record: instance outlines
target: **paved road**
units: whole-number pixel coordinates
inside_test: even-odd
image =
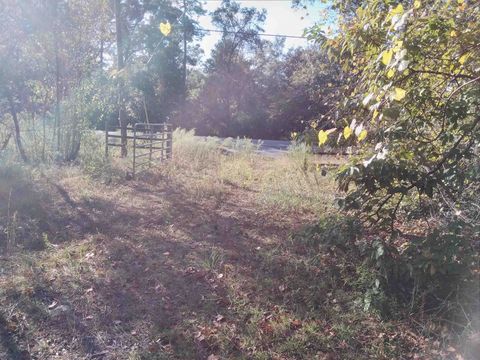
[[[254,144],[258,146],[258,153],[262,155],[276,157],[284,154],[288,151],[288,147],[293,143],[291,141],[273,140],[262,140],[254,139],[250,141]],[[224,143],[227,138],[215,138],[220,143]]]
[[[288,148],[291,144],[291,141],[269,140],[252,140],[255,144],[259,145],[259,153],[269,156],[278,156],[283,154],[287,152]]]
[[[274,157],[279,156],[284,154],[288,151],[288,147],[291,145],[292,141],[272,140],[260,140],[256,139],[251,141],[259,147],[258,153],[266,156],[270,156]],[[104,137],[105,135],[104,131],[98,130],[94,132],[100,137]],[[216,138],[219,143],[223,143],[227,138]],[[120,135],[120,131],[115,132],[110,132],[110,134]],[[199,138],[206,139],[206,137],[197,137]],[[116,139],[118,142],[120,141]]]

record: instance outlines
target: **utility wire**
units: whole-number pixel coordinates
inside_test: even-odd
[[[238,0],[238,2],[291,2],[291,0]],[[201,0],[201,2],[222,2],[225,0]]]
[[[258,33],[253,33],[238,31],[240,32],[231,31],[227,31],[212,29],[206,29],[198,28],[194,30],[205,32],[223,33],[232,34],[237,34],[254,35],[270,37],[281,37],[286,38],[303,39],[308,40],[308,38],[304,36],[287,35],[279,34]]]

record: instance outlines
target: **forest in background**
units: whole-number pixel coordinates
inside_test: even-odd
[[[202,135],[253,137],[271,139],[290,138],[291,132],[300,131],[327,108],[317,100],[319,95],[331,80],[334,70],[317,46],[287,50],[281,38],[269,42],[260,36],[266,16],[265,10],[243,7],[233,1],[225,1],[211,14],[213,25],[224,33],[211,55],[203,54],[198,42],[204,34],[198,27],[198,17],[205,14],[200,1],[188,0],[184,2],[130,0],[119,3],[119,12],[115,14],[114,2],[105,0],[86,3],[79,1],[4,1],[0,9],[5,20],[2,24],[0,58],[3,65],[0,75],[3,148],[16,128],[20,131],[47,128],[49,138],[64,159],[75,158],[79,142],[74,132],[83,129],[118,125],[118,96],[122,97],[122,108],[126,123],[170,121],[175,127],[194,128]],[[161,22],[170,23],[171,32],[167,37],[158,30]],[[20,150],[25,158],[32,155]],[[122,86],[122,94],[118,95],[118,86]],[[117,55],[117,43],[121,46]]]

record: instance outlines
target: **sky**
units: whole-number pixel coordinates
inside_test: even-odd
[[[266,33],[298,36],[302,36],[305,29],[315,24],[320,18],[320,13],[321,9],[319,5],[311,6],[308,11],[301,9],[292,9],[292,0],[237,0],[243,7],[252,7],[263,8],[267,10],[267,16],[266,21],[263,27]],[[211,23],[210,13],[220,6],[222,0],[206,0],[204,7],[207,11],[207,15],[200,17],[199,22],[201,27],[207,29],[216,29]],[[207,33],[200,43],[207,57],[209,56],[214,46],[221,37],[221,33]],[[306,46],[308,43],[306,39],[295,39],[287,38],[285,45],[287,49],[291,47]]]

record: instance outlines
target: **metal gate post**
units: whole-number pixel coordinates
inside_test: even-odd
[[[133,163],[132,174],[133,178],[135,178],[136,170],[136,142],[137,134],[136,136],[137,128],[137,124],[134,125],[133,134]]]
[[[167,138],[166,142],[167,148],[167,159],[172,159],[173,155],[173,133],[171,128],[169,124],[165,124],[166,132],[166,138]]]
[[[152,127],[149,126],[149,136],[150,140],[149,155],[149,168],[151,165],[152,160],[153,142],[153,131]]]
[[[108,146],[109,138],[108,125],[106,124],[106,120],[105,122],[105,156],[108,157],[108,150],[109,144]]]

